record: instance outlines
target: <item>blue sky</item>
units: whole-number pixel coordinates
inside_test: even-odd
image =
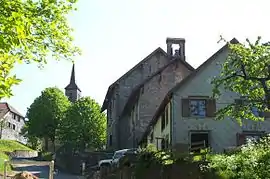
[[[268,1],[259,0],[255,1],[251,0],[206,0],[202,1],[196,0],[128,0],[79,0],[77,5],[78,11],[72,13],[69,18],[70,24],[75,30],[74,34],[75,42],[82,50],[82,56],[76,58],[76,77],[77,83],[81,89],[83,96],[90,96],[102,105],[108,86],[116,80],[123,74],[159,46],[166,50],[165,37],[180,37],[186,39],[186,56],[187,60],[192,66],[197,67],[216,51],[223,44],[216,44],[219,39],[219,35],[223,35],[228,40],[234,37],[242,41],[247,37],[253,39],[260,35],[266,40],[270,40],[269,25],[269,6]],[[14,71],[23,81],[21,84],[13,88],[14,96],[7,101],[24,114],[27,108],[40,93],[46,87],[56,86],[62,89],[68,84],[72,65],[70,62],[56,62],[52,61],[45,68],[41,70],[35,65],[21,65],[16,67]]]

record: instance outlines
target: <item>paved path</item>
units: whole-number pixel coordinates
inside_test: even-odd
[[[17,171],[27,171],[32,173],[37,176],[41,179],[48,179],[49,173],[49,166],[44,166],[26,165],[16,165],[15,167],[14,165],[14,170]],[[60,171],[54,173],[54,179],[84,179],[83,177],[70,174],[65,173]],[[17,159],[15,160],[20,160],[18,159]]]

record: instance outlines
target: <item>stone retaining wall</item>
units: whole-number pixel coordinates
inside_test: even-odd
[[[38,153],[37,151],[21,150],[16,150],[14,151],[9,153],[10,158],[11,157],[20,158],[31,158],[38,157]]]

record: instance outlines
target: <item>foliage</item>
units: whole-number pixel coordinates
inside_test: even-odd
[[[75,146],[76,149],[81,149],[83,150],[87,148],[96,149],[101,149],[105,143],[106,127],[106,118],[104,113],[100,113],[100,108],[99,104],[89,97],[81,98],[71,105],[66,115],[66,119],[61,121],[61,124],[59,130],[59,138],[61,142],[65,144],[69,143]]]
[[[53,154],[50,152],[43,151],[41,154],[42,159],[46,161],[52,161],[53,159]]]
[[[9,140],[0,140],[0,172],[3,172],[4,168],[4,162],[5,160],[9,160],[9,156],[4,152],[11,152],[17,150],[27,150],[31,151],[33,149],[31,149],[26,146],[25,146],[22,144],[15,141]],[[8,172],[9,170],[10,172],[11,168],[8,164],[7,169]]]
[[[261,179],[270,178],[270,173],[268,172],[270,168],[270,148],[269,144],[270,140],[270,135],[257,142],[251,141],[246,145],[242,146],[240,151],[230,154],[213,155],[210,160],[209,168],[219,173],[222,178],[229,179]]]
[[[229,116],[234,118],[241,122],[242,119],[262,120],[262,116],[255,116],[253,112],[252,113],[252,108],[257,108],[261,112],[270,112],[270,47],[270,43],[261,43],[261,38],[259,37],[256,42],[252,43],[247,39],[247,44],[237,43],[233,43],[227,42],[230,50],[227,58],[225,62],[222,66],[221,72],[219,76],[214,78],[212,82],[213,86],[214,86],[213,91],[215,97],[219,97],[221,94],[221,89],[223,89],[234,92],[246,98],[245,99],[244,103],[238,104],[234,103],[229,105],[222,109],[218,111],[218,115],[217,115],[219,119],[225,116]]]
[[[27,140],[27,144],[26,145],[31,148],[37,151],[40,151],[42,148],[42,143],[40,139],[40,138],[37,137],[29,134],[28,131],[28,126],[26,123],[25,125],[21,130],[20,135],[24,136]]]
[[[180,170],[183,165],[187,165],[194,164],[193,167],[196,167],[195,170],[199,169],[199,165],[195,165],[206,161],[210,156],[210,155],[207,149],[203,150],[199,153],[198,154],[190,153],[181,153],[177,152],[165,151],[157,150],[155,146],[151,144],[150,144],[145,148],[140,150],[138,157],[138,159],[135,166],[135,174],[136,178],[143,178],[143,177],[149,170],[150,169],[154,168],[156,171],[160,171],[162,175],[167,175],[165,174],[166,169],[168,169],[172,166],[174,165],[180,168]],[[201,174],[203,175],[203,171]]]
[[[71,36],[72,29],[70,28],[67,20],[67,16],[71,11],[76,10],[74,6],[77,0],[11,0],[1,0],[0,3],[0,51],[0,99],[4,97],[10,97],[12,94],[11,87],[21,81],[16,76],[10,74],[16,63],[29,63],[36,62],[41,66],[47,63],[47,59],[50,55],[57,60],[64,59],[71,60],[72,57],[80,53],[77,47],[72,45],[73,39]]]
[[[54,143],[56,137],[56,133],[59,126],[58,126],[61,120],[64,119],[65,113],[68,108],[70,105],[70,103],[68,99],[61,90],[55,87],[50,87],[42,91],[41,96],[37,97],[31,105],[27,112],[27,116],[28,120],[26,126],[27,124],[27,135],[32,137],[36,137],[40,138],[49,139]]]

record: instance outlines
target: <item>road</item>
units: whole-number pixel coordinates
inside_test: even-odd
[[[26,171],[30,172],[35,175],[41,179],[48,179],[49,173],[49,166],[41,166],[31,165],[27,165],[23,164],[25,165],[14,165],[14,171]],[[55,173],[54,174],[54,179],[83,179],[83,177],[65,173],[60,171],[59,171]],[[21,160],[19,159],[13,159],[16,160]]]

